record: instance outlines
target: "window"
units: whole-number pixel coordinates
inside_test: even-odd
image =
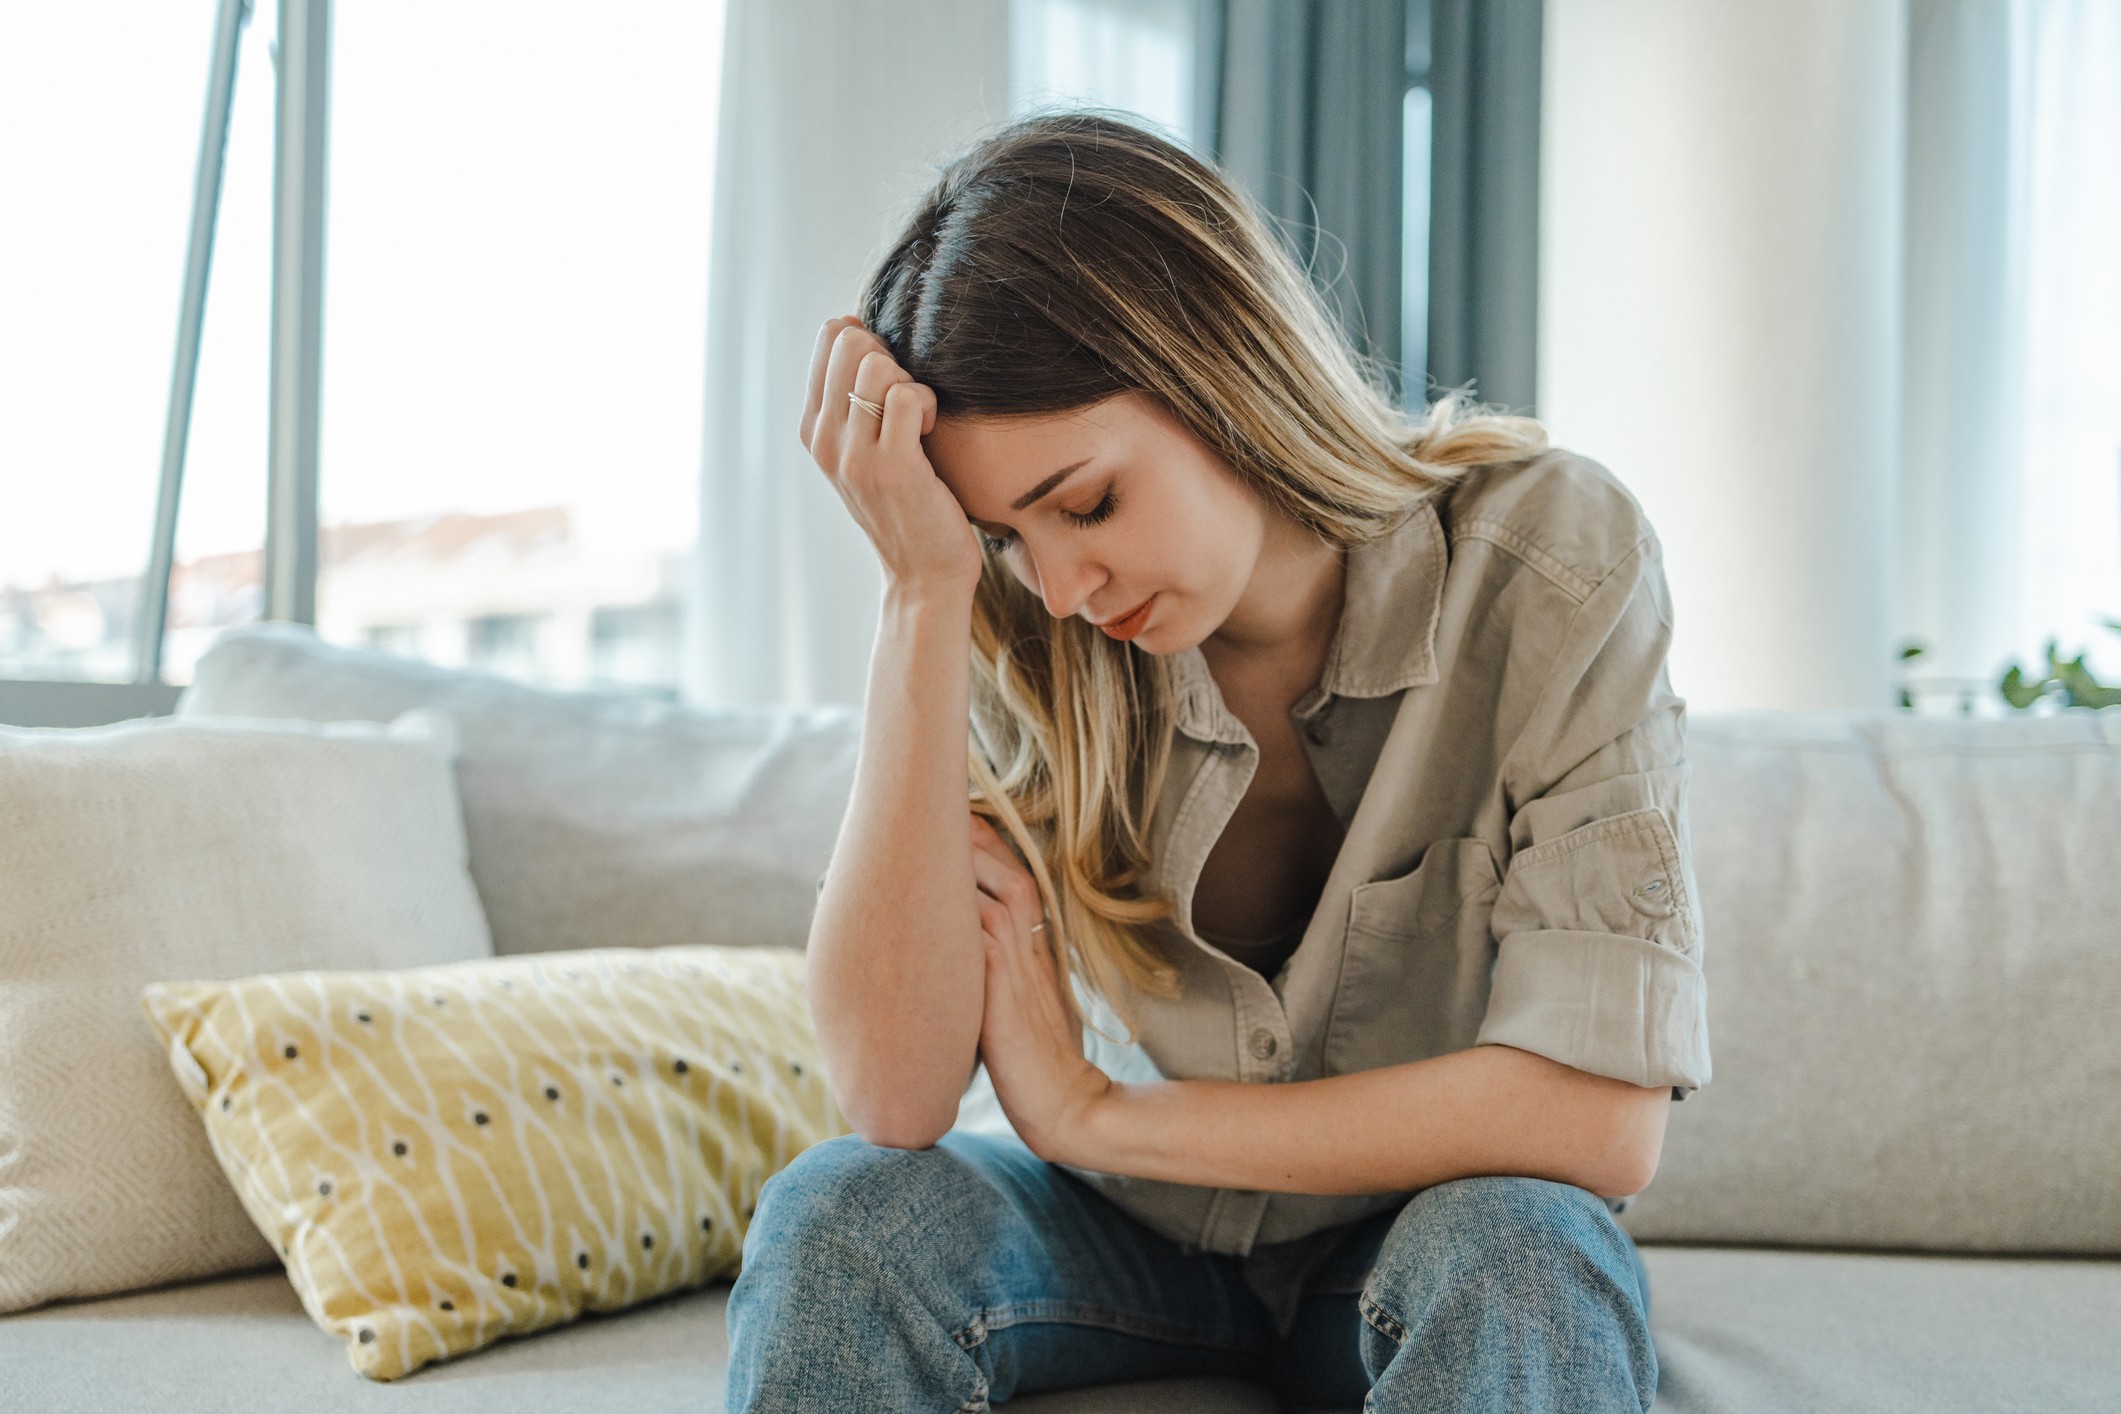
[[[2019,71],[2017,161],[2023,198],[2017,233],[2024,310],[2013,428],[2020,473],[2015,551],[2017,572],[2006,589],[2014,609],[2016,637],[2036,675],[2044,670],[2038,655],[2046,638],[2057,638],[2064,659],[2085,651],[2088,665],[2108,685],[2121,681],[2121,634],[2108,625],[2121,621],[2121,264],[2114,253],[2121,248],[2121,9],[2082,0],[2077,4],[2018,7],[2014,13],[2024,54]]]
[[[723,6],[662,0],[597,13],[476,0],[441,6],[374,0],[331,12],[317,550],[318,630],[327,638],[568,685],[599,678],[673,688],[695,530],[710,207]],[[13,7],[0,17],[0,117],[11,133],[0,178],[36,219],[8,223],[0,277],[0,380],[40,391],[0,416],[0,678],[125,684],[142,675],[137,643],[155,519],[217,14],[245,14],[226,0],[120,0],[94,7]],[[213,636],[264,611],[277,6],[260,3],[241,25],[218,202],[206,201],[214,236],[174,538],[160,679],[181,685]]]
[[[0,383],[8,391],[0,418],[0,677],[125,683],[135,677],[134,637],[140,588],[151,547],[162,444],[215,7],[133,0],[112,5],[9,5],[0,17],[0,175],[10,213],[0,232]],[[232,140],[229,197],[245,202],[257,181],[250,144],[257,101],[270,111],[269,66],[259,62],[250,85],[236,86],[246,128]],[[240,549],[262,523],[261,481],[251,488],[251,523],[239,530],[204,513],[185,526],[201,555]],[[193,433],[200,463],[222,469],[262,457],[262,432],[240,449],[225,423],[202,419]],[[220,406],[218,382],[236,367],[225,323],[209,330],[201,401]],[[241,280],[224,271],[222,290]]]
[[[636,4],[583,23],[581,11],[479,0],[436,6],[405,0],[374,0],[336,10],[320,474],[319,633],[341,643],[388,639],[403,651],[560,685],[583,685],[599,675],[598,614],[633,610],[639,631],[663,636],[625,658],[631,673],[674,685],[698,493],[708,239],[721,30],[719,5]]]

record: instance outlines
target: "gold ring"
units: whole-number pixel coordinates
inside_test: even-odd
[[[847,397],[854,406],[872,414],[880,420],[885,416],[885,409],[881,404],[865,398],[857,393],[850,392]]]

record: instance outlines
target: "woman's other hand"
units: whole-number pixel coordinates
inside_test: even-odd
[[[810,371],[808,396],[800,428],[800,438],[876,549],[890,584],[919,591],[940,586],[969,592],[979,579],[982,557],[977,533],[927,458],[920,439],[933,430],[937,404],[933,392],[899,367],[881,340],[852,315],[829,319],[820,331]],[[850,392],[884,408],[882,419],[849,401]]]
[[[1088,1115],[1112,1085],[1108,1077],[1084,1057],[1081,1023],[1067,1000],[1050,928],[1044,927],[1038,885],[1002,835],[980,814],[971,814],[973,861],[986,962],[985,1000],[979,1049],[1004,1111],[1020,1138],[1040,1158],[1063,1163],[1076,1151]]]

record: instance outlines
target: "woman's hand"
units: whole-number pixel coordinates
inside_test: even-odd
[[[1081,1023],[1067,999],[1050,927],[1044,925],[1037,885],[1006,839],[982,815],[971,815],[973,858],[986,962],[985,1002],[979,1048],[1003,1109],[1020,1137],[1035,1154],[1053,1162],[1069,1162],[1078,1154],[1087,1116],[1110,1089],[1110,1079],[1083,1056]]]
[[[979,580],[982,558],[977,533],[925,455],[920,439],[934,429],[935,395],[898,366],[881,340],[851,315],[828,320],[820,332],[809,375],[809,391],[800,429],[800,438],[878,552],[888,581],[918,590],[938,586],[969,591]],[[850,402],[850,391],[885,408],[882,419]]]

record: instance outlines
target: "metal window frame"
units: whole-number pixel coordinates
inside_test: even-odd
[[[267,528],[264,558],[265,618],[314,624],[318,565],[318,504],[323,290],[333,0],[278,0],[268,442]],[[0,678],[0,723],[42,727],[89,726],[172,711],[181,689],[162,678],[170,582],[242,32],[251,17],[254,0],[218,0],[151,541],[136,614],[132,683]]]
[[[140,588],[135,625],[135,684],[159,683],[177,524],[220,204],[241,36],[252,14],[251,0],[220,0],[212,45],[207,99],[199,149],[184,278],[164,434],[156,513],[148,567]]]
[[[318,504],[324,259],[333,0],[280,0],[275,152],[269,413],[268,510],[264,555],[264,618],[314,625],[318,569]]]

